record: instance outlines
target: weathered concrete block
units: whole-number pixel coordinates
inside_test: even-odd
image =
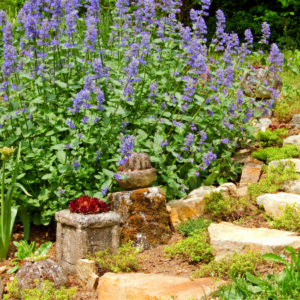
[[[152,187],[131,191],[117,192],[108,195],[108,200],[110,201],[111,209],[120,215],[122,224],[121,231],[121,240],[123,244],[131,240],[135,246],[141,247],[144,249],[149,249],[158,245],[167,243],[171,236],[171,231],[168,213],[166,207],[166,198],[162,189],[158,187]]]
[[[68,210],[64,210],[54,214],[57,221],[56,257],[58,262],[62,267],[62,268],[71,273],[76,273],[76,264],[79,259],[84,259],[89,252],[93,254],[96,252],[104,250],[108,247],[115,251],[120,247],[120,216],[113,212],[85,215],[82,214],[72,213]]]

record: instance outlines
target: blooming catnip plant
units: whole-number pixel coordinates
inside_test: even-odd
[[[125,162],[132,151],[148,153],[158,174],[155,185],[160,185],[165,191],[168,199],[180,198],[193,188],[199,187],[219,163],[219,159],[230,156],[236,146],[249,139],[253,130],[249,124],[252,118],[268,111],[278,96],[273,90],[273,98],[259,101],[245,96],[240,84],[244,72],[253,67],[244,60],[249,55],[261,55],[251,52],[253,37],[250,30],[245,30],[245,42],[240,43],[238,34],[225,32],[225,16],[221,10],[217,11],[217,28],[215,38],[211,45],[207,47],[205,18],[210,5],[210,0],[202,0],[202,9],[189,11],[193,26],[187,28],[176,19],[181,3],[176,0],[138,0],[134,1],[117,0],[109,33],[100,31],[104,22],[98,0],[90,0],[83,15],[80,0],[28,0],[18,15],[18,25],[15,29],[8,21],[4,13],[0,12],[0,27],[4,45],[0,81],[0,146],[14,146],[21,141],[23,152],[19,179],[31,192],[34,198],[29,201],[21,193],[16,196],[16,203],[27,207],[35,224],[48,224],[56,211],[66,208],[68,201],[83,194],[100,198],[108,192],[119,190],[115,182],[121,178],[117,173],[119,166]],[[283,59],[276,44],[272,44],[266,70],[280,72]],[[265,48],[270,32],[268,24],[264,23],[262,29],[262,44]],[[11,172],[11,166],[7,165],[7,171]]]

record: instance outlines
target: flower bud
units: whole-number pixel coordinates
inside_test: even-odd
[[[0,151],[1,155],[2,153],[1,158],[4,162],[5,161],[9,160],[12,156],[15,150],[16,149],[5,147],[1,148]]]

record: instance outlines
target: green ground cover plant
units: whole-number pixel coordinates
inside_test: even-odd
[[[292,205],[286,205],[283,210],[283,215],[279,217],[274,218],[270,217],[268,219],[269,227],[275,229],[292,231],[299,232],[300,230],[300,218],[299,209],[296,204]]]
[[[132,242],[130,240],[127,244],[122,244],[116,253],[114,253],[109,249],[95,253],[95,256],[88,255],[88,258],[94,260],[99,267],[104,269],[109,270],[115,273],[124,272],[136,271],[139,267],[139,263],[137,255],[140,251],[140,249],[136,247],[132,246]]]
[[[262,255],[263,259],[286,265],[284,269],[280,274],[271,274],[266,276],[255,276],[248,272],[247,272],[245,277],[238,277],[233,275],[232,278],[233,283],[227,286],[222,287],[217,294],[220,299],[225,300],[244,300],[257,299],[255,300],[263,299],[276,300],[295,299],[299,299],[300,295],[300,288],[299,284],[300,274],[300,250],[297,255],[292,247],[287,246],[284,250],[291,255],[291,263],[288,263],[283,257],[273,254],[266,254]]]
[[[180,234],[187,236],[187,237],[192,235],[196,230],[202,230],[207,231],[209,225],[213,223],[213,221],[204,219],[205,218],[198,218],[196,219],[190,219],[184,222],[181,222],[176,228]]]
[[[222,191],[213,191],[205,196],[205,202],[206,204],[205,209],[205,213],[210,213],[213,219],[219,219],[226,220],[230,219],[237,220],[241,218],[245,213],[249,207],[253,203],[245,198],[240,199],[232,197],[225,197]]]
[[[30,300],[34,299],[39,300],[71,300],[76,296],[77,292],[77,288],[66,289],[65,286],[57,290],[53,288],[51,282],[45,280],[42,288],[29,289],[25,289],[20,292],[17,286],[17,279],[16,276],[11,283],[8,283],[8,294],[4,294],[3,299],[6,300],[16,300],[20,299],[25,300]],[[39,283],[37,280],[37,284]]]
[[[203,1],[203,10],[191,10],[192,28],[186,27],[175,18],[180,8],[180,2],[174,1],[166,4],[163,0],[156,2],[141,1],[133,5],[121,0],[117,1],[115,9],[112,14],[111,26],[106,26],[97,1],[86,2],[86,14],[79,14],[83,4],[76,0],[51,2],[28,0],[18,14],[18,25],[13,27],[2,11],[0,24],[3,43],[1,60],[0,117],[0,146],[14,146],[21,142],[23,153],[20,168],[19,180],[33,196],[30,201],[17,191],[13,203],[26,207],[34,224],[49,224],[56,212],[66,208],[69,201],[84,194],[103,199],[108,189],[112,192],[118,190],[117,181],[121,178],[117,173],[118,168],[126,161],[133,151],[148,153],[158,175],[154,184],[162,186],[169,200],[185,196],[188,191],[201,186],[213,170],[220,165],[219,159],[229,157],[236,147],[251,137],[254,131],[249,123],[252,118],[267,112],[279,95],[274,91],[271,99],[256,101],[246,96],[240,88],[241,77],[250,67],[244,59],[250,54],[258,60],[263,58],[268,72],[280,73],[284,58],[277,45],[272,44],[268,55],[267,40],[270,36],[269,26],[264,22],[261,44],[265,52],[264,56],[258,52],[251,53],[254,38],[248,29],[245,34],[245,43],[240,43],[237,34],[224,35],[225,17],[221,10],[217,11],[218,29],[211,47],[206,46],[204,18],[211,3],[207,0]]]
[[[231,255],[227,255],[219,261],[212,260],[208,265],[204,265],[198,270],[191,275],[196,278],[201,277],[216,277],[220,278],[229,279],[233,273],[234,275],[239,277],[244,276],[246,272],[253,274],[258,266],[263,264],[264,260],[259,252],[254,252],[250,250],[247,254],[239,254],[235,252]]]
[[[282,161],[278,167],[271,166],[265,174],[265,178],[261,180],[257,183],[249,184],[248,187],[248,193],[254,202],[258,196],[268,193],[271,194],[275,193],[283,188],[283,184],[291,180],[299,179],[299,175],[296,172],[293,162],[290,161],[288,166],[285,166]]]
[[[285,145],[281,148],[277,147],[270,147],[256,151],[255,151],[250,155],[253,157],[259,160],[264,161],[268,164],[272,161],[277,160],[295,158],[299,158],[300,155],[299,150],[296,145]]]
[[[175,257],[177,256],[182,259],[188,259],[189,262],[198,261],[209,262],[212,257],[212,248],[208,240],[208,236],[207,232],[197,229],[199,230],[194,231],[190,236],[183,240],[181,240],[174,244],[170,246],[166,246],[164,250],[168,258]]]
[[[268,129],[264,132],[265,131],[259,131],[255,136],[256,141],[259,141],[261,146],[264,148],[266,147],[277,146],[281,147],[283,145],[283,141],[288,135],[288,130],[285,128],[279,128],[274,130]]]

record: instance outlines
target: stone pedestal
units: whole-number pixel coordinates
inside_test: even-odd
[[[108,195],[108,200],[110,201],[111,209],[120,215],[122,224],[121,229],[121,242],[125,243],[131,240],[135,246],[141,247],[144,249],[149,249],[158,245],[167,243],[171,236],[171,232],[169,216],[166,207],[166,200],[165,195],[162,189],[158,187],[153,187],[149,188],[145,188],[132,191],[117,192]]]
[[[120,216],[113,212],[86,215],[74,213],[72,213],[68,210],[64,210],[54,214],[57,221],[56,258],[61,267],[68,272],[75,274],[76,272],[76,264],[79,259],[84,259],[88,253],[94,254],[95,252],[102,251],[109,247],[115,252],[120,246]]]

